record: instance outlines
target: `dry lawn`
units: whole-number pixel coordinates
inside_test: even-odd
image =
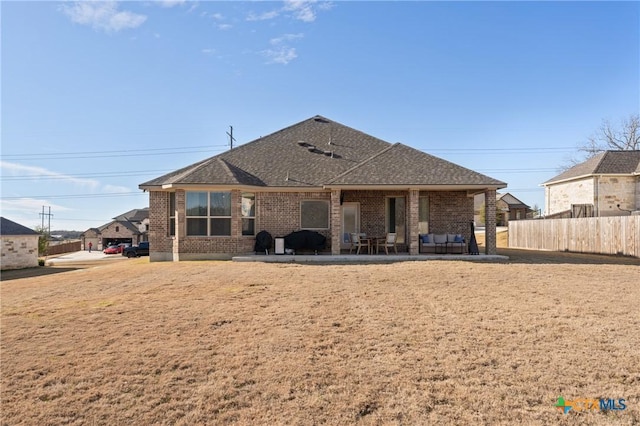
[[[303,265],[217,262],[151,263],[146,259],[127,260],[85,269],[63,270],[56,274],[7,280],[1,283],[2,310],[1,337],[1,423],[6,425],[157,424],[407,424],[617,424],[640,424],[640,270],[637,259],[510,251],[512,261],[497,264],[454,261],[409,262],[379,265]],[[560,413],[554,406],[559,394],[567,398],[625,398],[626,411]]]

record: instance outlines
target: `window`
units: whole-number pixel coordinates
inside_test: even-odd
[[[300,223],[302,229],[329,229],[329,202],[325,200],[301,201],[301,219]]]
[[[251,236],[255,235],[255,194],[251,193],[242,193],[241,206],[242,228],[242,235],[247,235]]]
[[[397,243],[404,243],[405,239],[405,197],[390,197],[386,199],[386,228],[388,233],[397,233]]]
[[[116,226],[115,228],[115,232],[119,232],[119,226]]]
[[[231,235],[231,192],[186,192],[186,214],[187,236],[227,236]]]
[[[425,234],[429,232],[429,200],[428,196],[419,196],[419,234]]]
[[[168,226],[170,236],[175,236],[175,216],[176,212],[175,197],[175,192],[173,192],[169,194],[169,210],[168,214],[169,218],[169,228]]]

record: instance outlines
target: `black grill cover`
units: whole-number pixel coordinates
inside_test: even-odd
[[[256,236],[256,240],[254,250],[256,252],[265,252],[272,248],[273,238],[269,232],[263,230],[259,232]]]
[[[326,237],[314,231],[304,230],[293,232],[284,237],[285,247],[290,249],[297,250],[307,249],[316,251],[324,249],[326,244]]]

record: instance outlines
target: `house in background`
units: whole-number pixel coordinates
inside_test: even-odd
[[[0,230],[1,258],[0,267],[3,270],[29,268],[38,266],[38,242],[40,234],[33,230],[3,217],[0,217]]]
[[[532,218],[533,210],[528,206],[510,193],[498,193],[496,196],[496,226],[508,226],[509,221],[516,220],[528,219]],[[477,194],[474,198],[474,221],[479,226],[484,226],[485,222],[485,217],[484,213],[485,205],[485,199],[484,194]]]
[[[545,210],[547,218],[617,216],[635,214],[640,214],[640,151],[605,151],[543,183],[545,190]]]
[[[148,240],[149,223],[149,208],[134,209],[116,217],[110,222],[98,228],[90,228],[81,235],[82,249],[86,250],[90,241],[94,250],[101,250],[105,248],[110,244],[128,243],[134,245],[138,244],[139,242]]]
[[[140,188],[149,192],[151,261],[206,259],[227,259],[234,255],[254,252],[255,234],[263,229],[275,237],[282,237],[297,230],[313,230],[325,236],[330,253],[335,255],[348,248],[348,234],[354,231],[381,237],[390,232],[396,233],[399,249],[417,255],[419,250],[418,236],[422,233],[458,233],[470,238],[474,195],[483,192],[493,201],[497,189],[506,187],[505,183],[398,143],[392,144],[320,116],[316,116],[218,155],[141,184]],[[495,254],[495,222],[489,221],[487,234],[486,253]],[[495,203],[487,203],[487,217],[495,217]]]

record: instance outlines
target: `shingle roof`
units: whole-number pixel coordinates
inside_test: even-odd
[[[604,174],[629,174],[640,173],[640,151],[636,150],[628,151],[605,151],[571,168],[543,183],[547,184],[555,182],[568,180],[584,176]]]
[[[122,214],[112,218],[117,221],[123,221],[140,222],[145,219],[149,217],[149,208],[145,208],[141,209],[134,209]]]
[[[401,144],[392,144],[320,116],[316,116],[226,152],[141,184],[141,188],[175,184],[241,185],[273,187],[320,187],[327,185],[479,185],[507,186],[502,182]]]
[[[0,235],[39,235],[38,232],[3,217],[0,217]]]

